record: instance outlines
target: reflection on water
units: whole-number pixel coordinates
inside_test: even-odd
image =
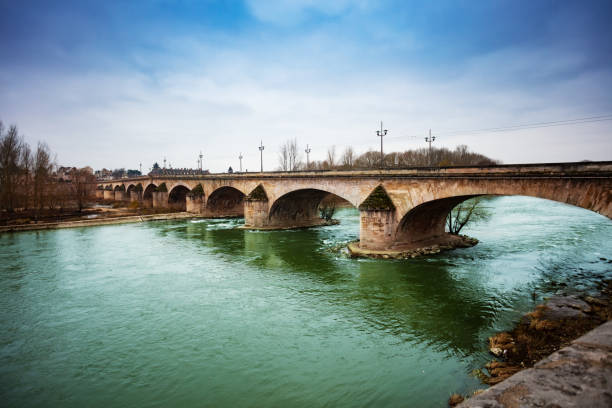
[[[612,276],[612,223],[604,217],[558,203],[521,197],[502,197],[489,201],[493,215],[487,223],[472,226],[466,233],[482,240],[477,247],[453,251],[428,259],[394,261],[349,259],[333,248],[358,238],[359,221],[357,210],[339,210],[341,225],[294,231],[248,231],[235,228],[243,224],[241,219],[176,221],[0,235],[1,288],[0,398],[10,406],[121,406],[134,405],[175,406],[356,406],[444,406],[451,392],[468,392],[482,386],[469,373],[487,360],[486,339],[493,331],[508,328],[513,320],[533,306],[533,296],[539,299],[557,291],[590,290],[603,278]]]

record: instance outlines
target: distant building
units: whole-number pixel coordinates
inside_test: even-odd
[[[171,176],[178,175],[198,175],[209,174],[211,173],[207,170],[194,169],[182,168],[174,169],[170,168],[170,169],[167,168],[165,169],[157,167],[152,170],[147,175],[154,176],[163,176],[167,175]]]
[[[105,168],[101,169],[103,170],[96,170],[94,174],[97,180],[102,181],[108,180],[112,180],[113,178],[113,173],[112,171]]]
[[[73,175],[75,171],[76,173],[77,168],[75,167],[67,167],[62,166],[58,167],[54,174],[54,178],[59,181],[64,181],[68,182],[72,181]]]

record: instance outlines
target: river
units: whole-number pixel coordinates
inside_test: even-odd
[[[545,297],[557,292],[591,292],[603,278],[612,278],[612,221],[598,214],[555,202],[525,197],[499,197],[488,201],[491,219],[463,231],[481,241],[476,247],[444,253],[428,259],[402,260],[349,259],[336,247],[358,238],[359,220],[356,209],[343,209],[337,212],[341,225],[303,230],[258,232],[237,229],[243,220],[202,220],[143,223],[0,235],[0,399],[3,407],[204,407],[366,407],[444,407],[452,392],[469,393],[483,386],[471,372],[489,360],[486,339],[494,332],[512,327],[514,321]]]

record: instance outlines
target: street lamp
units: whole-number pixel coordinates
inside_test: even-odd
[[[260,145],[258,148],[260,152],[260,172],[263,172],[263,152],[264,148],[263,143],[261,140]]]
[[[387,135],[387,129],[384,129],[383,131],[383,123],[381,120],[381,129],[376,131],[377,135],[377,136],[381,138],[381,166],[379,167],[383,168],[384,166],[383,144],[383,137]]]
[[[305,150],[305,152],[307,156],[307,171],[309,168],[309,154],[311,151],[311,150],[308,145],[308,143]]]
[[[432,146],[432,142],[435,141],[436,137],[435,136],[431,136],[431,129],[429,129],[429,137],[425,137],[425,141],[429,143],[429,165],[431,168],[432,164],[431,152]]]

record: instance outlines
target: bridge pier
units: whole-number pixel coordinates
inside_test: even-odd
[[[118,190],[114,192],[114,200],[117,201],[125,201],[125,192],[120,190]]]
[[[96,193],[96,198],[99,199],[103,199],[104,197],[104,190],[102,189],[97,189],[95,195]]]
[[[132,202],[138,201],[142,201],[142,194],[141,192],[132,190],[132,191],[129,192],[129,201]]]
[[[250,228],[263,228],[268,226],[268,215],[269,209],[268,200],[262,201],[250,200],[248,199],[244,201],[244,213],[245,227]]]
[[[152,207],[155,208],[168,208],[168,192],[156,191],[157,192],[152,192]]]
[[[205,201],[203,196],[198,196],[190,194],[186,196],[186,211],[190,213],[199,214],[203,214],[206,208]]]
[[[115,196],[114,195],[114,191],[112,190],[107,190],[105,189],[103,193],[103,199],[106,200],[114,200]]]
[[[387,249],[392,245],[394,241],[397,224],[395,213],[395,209],[391,210],[369,210],[360,210],[360,241],[359,246],[364,249],[379,250]]]

